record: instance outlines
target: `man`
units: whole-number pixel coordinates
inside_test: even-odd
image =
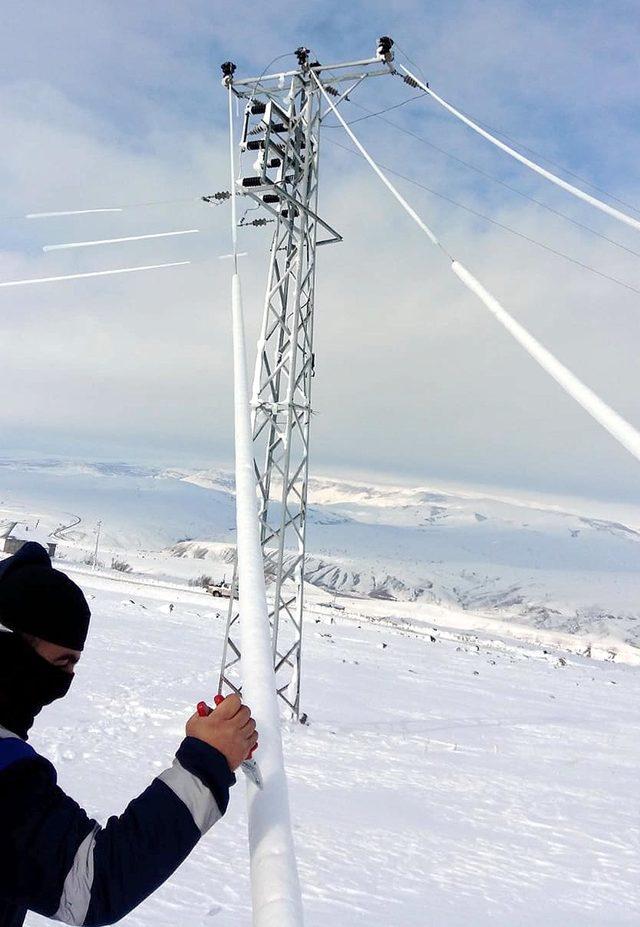
[[[191,716],[173,765],[164,772],[118,817],[111,818],[103,829],[57,786],[55,768],[26,742],[33,720],[43,707],[67,694],[87,636],[90,611],[82,591],[65,574],[53,569],[47,552],[32,541],[0,565],[0,621],[8,630],[0,631],[0,927],[21,927],[28,909],[68,924],[101,925],[116,923],[169,878],[208,829],[225,814],[235,770],[257,745],[256,727],[248,708],[235,696],[230,696],[208,717]]]

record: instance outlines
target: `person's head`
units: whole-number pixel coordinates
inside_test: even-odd
[[[49,555],[38,543],[28,542],[13,556],[0,564],[0,623],[8,630],[0,635],[0,724],[25,737],[35,717],[44,706],[66,695],[72,682],[75,668],[82,654],[89,626],[90,611],[82,591],[66,574],[53,569]]]

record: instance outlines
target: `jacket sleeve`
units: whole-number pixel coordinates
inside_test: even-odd
[[[234,777],[222,753],[195,738],[185,738],[171,767],[158,776],[140,796],[132,801],[120,817],[113,817],[102,828],[57,786],[54,768],[22,741],[0,740],[0,819],[4,823],[1,843],[0,896],[51,918],[73,925],[105,925],[117,922],[155,890],[178,868],[204,833],[225,813]]]

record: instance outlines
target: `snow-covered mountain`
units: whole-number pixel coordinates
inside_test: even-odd
[[[529,626],[617,639],[640,647],[640,525],[591,515],[587,505],[576,511],[567,506],[479,492],[388,485],[316,477],[310,483],[307,580],[322,590],[345,595],[442,605]],[[234,490],[232,474],[224,470],[167,469],[103,463],[1,460],[0,465],[0,518],[41,518],[52,530],[81,519],[77,525],[62,532],[61,555],[71,558],[92,548],[96,519],[102,519],[105,547],[128,552],[132,560],[150,551],[163,551],[162,576],[172,578],[205,571],[215,576],[230,572],[234,540]],[[159,570],[157,556],[144,568]]]

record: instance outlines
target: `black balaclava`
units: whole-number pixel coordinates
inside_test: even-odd
[[[73,680],[73,675],[50,663],[38,654],[23,635],[30,635],[78,651],[83,649],[89,625],[90,611],[82,591],[63,573],[52,568],[51,561],[45,549],[35,542],[27,542],[18,553],[0,564],[0,621],[10,632],[0,632],[0,724],[20,737],[26,738],[35,717],[45,706],[66,695]]]

